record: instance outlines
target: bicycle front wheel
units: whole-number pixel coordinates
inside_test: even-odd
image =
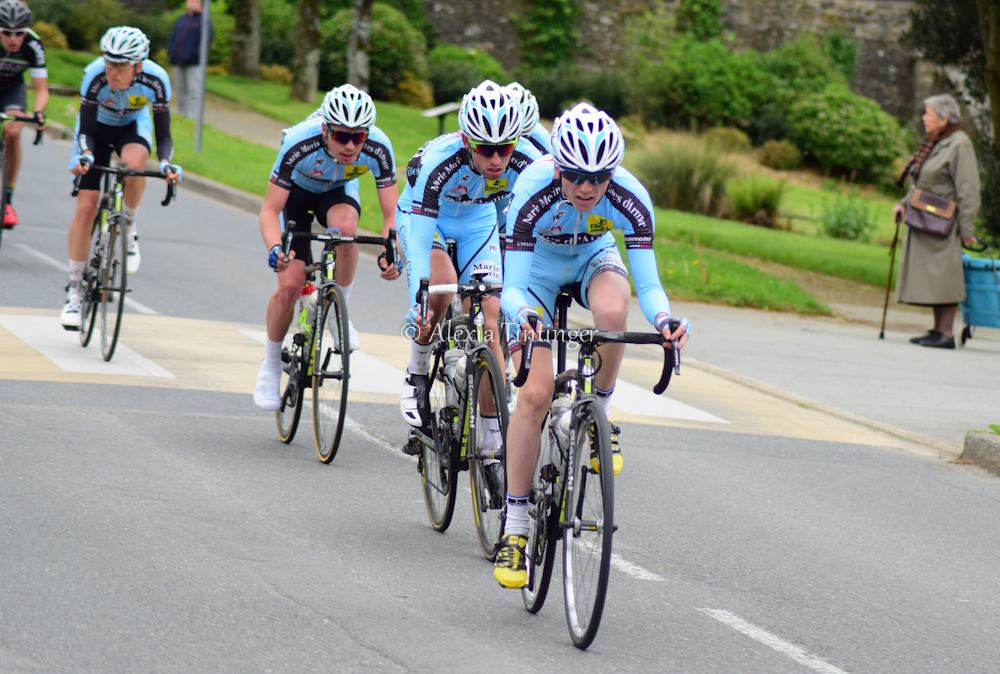
[[[90,248],[92,255],[84,270],[80,288],[81,296],[81,323],[79,336],[81,345],[87,347],[91,339],[96,321],[98,302],[96,301],[98,284],[97,273],[100,263],[100,254],[101,248],[100,229],[96,221],[92,233],[92,243]]]
[[[584,404],[578,412],[575,455],[572,468],[574,481],[566,486],[565,510],[563,516],[563,583],[567,622],[574,645],[585,650],[596,636],[604,606],[610,569],[613,528],[613,477],[609,426],[602,409],[595,404]],[[593,454],[599,459],[600,472],[593,469],[591,460]]]
[[[420,469],[422,492],[426,511],[431,525],[436,531],[445,532],[453,519],[457,493],[457,470],[451,463],[452,433],[451,427],[455,412],[454,408],[447,405],[447,387],[454,385],[445,379],[443,372],[444,362],[444,349],[435,347],[428,394],[428,406],[430,415],[429,426],[430,435],[421,437]]]
[[[105,245],[101,255],[101,265],[98,271],[98,300],[101,330],[101,341],[102,355],[105,361],[110,361],[114,354],[120,332],[125,296],[127,289],[127,271],[126,264],[127,250],[126,239],[116,222],[109,227],[105,240]]]
[[[339,287],[332,285],[326,288],[314,328],[315,336],[312,382],[313,392],[313,416],[314,444],[319,460],[328,464],[334,459],[338,450],[343,429],[348,394],[350,350],[349,346],[347,306]]]
[[[549,479],[542,479],[542,474],[552,477],[556,467],[543,458],[558,455],[552,452],[551,445],[552,439],[546,422],[542,428],[540,456],[536,466],[528,509],[529,521],[528,543],[526,547],[526,563],[528,574],[527,584],[522,590],[522,599],[527,610],[531,613],[537,613],[544,605],[551,580],[558,537],[557,510],[554,505],[553,484]]]
[[[505,441],[508,422],[508,412],[505,391],[505,379],[492,352],[485,346],[469,356],[474,382],[470,408],[476,425],[476,433],[473,446],[469,448],[469,469],[472,507],[478,540],[484,557],[491,561],[495,560],[503,524],[503,508],[506,494]],[[486,426],[487,421],[498,424],[499,434],[491,433]]]
[[[303,379],[300,368],[304,367],[303,358],[303,348],[295,343],[292,339],[286,339],[282,348],[281,359],[281,376],[279,388],[281,399],[279,408],[275,413],[278,436],[282,443],[289,444],[294,438],[300,418],[304,396]]]

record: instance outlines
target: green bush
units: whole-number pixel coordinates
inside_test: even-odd
[[[687,33],[699,40],[705,41],[720,37],[722,30],[722,22],[723,8],[720,0],[681,0],[677,9],[677,28],[682,32]]]
[[[731,152],[740,153],[749,152],[751,148],[750,140],[746,133],[734,127],[714,127],[707,130],[704,135],[705,142],[709,145],[718,149],[724,152]]]
[[[823,39],[823,49],[833,65],[847,80],[851,79],[856,68],[857,56],[857,45],[853,38],[847,35],[840,29],[826,35]]]
[[[719,215],[723,211],[727,181],[736,174],[736,167],[716,150],[706,145],[702,139],[680,137],[667,142],[649,143],[640,150],[627,153],[629,166],[646,186],[654,203],[661,207],[709,215]]]
[[[787,171],[795,169],[801,164],[802,156],[798,148],[788,140],[768,140],[758,149],[758,161],[764,166],[777,170]]]
[[[369,90],[373,97],[384,99],[397,89],[408,73],[420,80],[426,80],[429,75],[424,37],[411,25],[403,14],[387,4],[377,2],[373,5],[370,44],[370,79]],[[321,23],[321,41],[323,54],[321,58],[320,89],[329,89],[347,80],[347,45],[354,13],[354,9],[343,9]]]
[[[734,126],[745,128],[749,126],[754,112],[769,96],[768,76],[759,68],[759,56],[753,52],[732,52],[719,40],[700,42],[688,36],[677,36],[658,57],[630,61],[632,69],[625,72],[632,108],[649,121],[677,127]]]
[[[32,22],[31,28],[39,37],[45,47],[50,48],[68,49],[68,43],[65,35],[56,24],[42,21]]]
[[[978,136],[976,142],[976,152],[981,178],[981,205],[977,235],[990,242],[994,248],[1000,248],[1000,159],[992,147],[990,134],[981,132]]]
[[[292,72],[288,67],[281,64],[262,64],[259,69],[259,78],[265,81],[286,85],[290,85],[293,80],[293,76]]]
[[[429,82],[419,79],[411,73],[406,73],[394,89],[387,94],[386,100],[403,105],[420,108],[428,108],[434,104],[433,92]]]
[[[259,0],[260,6],[260,46],[259,63],[279,64],[289,67],[293,65],[296,30],[298,18],[297,3],[286,0]],[[215,10],[215,0],[213,0],[212,12],[213,16],[217,14]],[[324,52],[328,47],[324,41]]]
[[[852,191],[847,196],[832,200],[823,205],[820,218],[824,232],[830,237],[839,239],[868,241],[874,228],[874,220],[872,212],[868,205],[858,196],[856,191]]]
[[[512,22],[517,33],[521,58],[528,67],[541,69],[555,67],[563,63],[572,62],[579,35],[576,22],[580,14],[574,0],[548,0],[544,2],[526,2],[519,13],[512,15]]]
[[[538,102],[541,116],[549,118],[556,117],[569,107],[582,100],[586,100],[615,118],[626,114],[625,100],[626,96],[621,74],[616,71],[594,71],[584,70],[572,63],[565,63],[550,69],[522,69],[517,72],[517,80],[534,94]]]
[[[824,169],[848,172],[864,179],[875,177],[902,153],[899,124],[872,100],[853,93],[843,85],[833,85],[820,92],[804,97],[789,110],[789,121],[794,142],[806,154],[815,158]]]
[[[775,227],[776,219],[787,184],[784,180],[774,180],[760,176],[752,175],[731,180],[726,185],[726,192],[729,203],[730,215],[738,220],[768,227]]]
[[[488,78],[503,85],[511,79],[499,62],[487,53],[475,48],[467,48],[456,45],[442,43],[432,49],[428,57],[430,69],[430,82],[433,89],[434,101],[440,104],[449,101],[457,101],[473,87]]]
[[[804,96],[821,91],[833,84],[846,85],[846,78],[837,68],[815,36],[804,34],[793,40],[763,54],[760,60],[760,67],[770,77],[769,84],[773,87],[768,98],[776,103],[780,110],[787,110],[795,101]]]

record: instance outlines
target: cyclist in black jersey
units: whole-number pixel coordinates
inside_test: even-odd
[[[24,115],[27,108],[26,88],[23,79],[23,72],[29,69],[35,94],[34,116],[42,122],[38,128],[44,128],[44,111],[48,102],[47,72],[44,47],[36,34],[30,30],[31,11],[22,0],[0,0],[0,85],[0,108],[4,113]],[[6,170],[6,184],[2,186],[6,193],[6,209],[1,215],[3,228],[12,228],[18,224],[18,218],[11,202],[21,159],[20,135],[23,124],[19,122],[8,122],[4,127],[4,159]]]

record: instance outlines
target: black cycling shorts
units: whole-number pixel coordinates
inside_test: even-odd
[[[347,204],[353,207],[358,213],[360,218],[361,209],[360,204],[353,198],[347,195],[344,186],[322,193],[314,193],[293,185],[283,210],[284,223],[294,222],[293,232],[310,232],[314,215],[321,226],[327,227],[326,219],[329,209],[333,206],[339,204]],[[306,239],[297,239],[293,241],[292,248],[296,254],[296,259],[304,261],[306,265],[311,264],[312,260],[310,241]]]
[[[95,164],[107,166],[111,158],[112,149],[120,156],[125,146],[129,144],[137,143],[146,147],[147,151],[151,150],[149,142],[139,134],[136,121],[124,126],[113,126],[97,123],[97,130],[93,138],[95,145],[94,154]],[[100,190],[101,171],[91,170],[82,177],[79,186],[81,190]]]
[[[18,109],[27,113],[27,103],[26,88],[23,81],[16,81],[0,91],[0,111],[7,112],[13,109]]]

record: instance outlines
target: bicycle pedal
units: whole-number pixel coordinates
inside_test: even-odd
[[[407,455],[414,456],[419,456],[421,453],[421,442],[416,436],[411,434],[406,443],[402,448],[402,452]]]

